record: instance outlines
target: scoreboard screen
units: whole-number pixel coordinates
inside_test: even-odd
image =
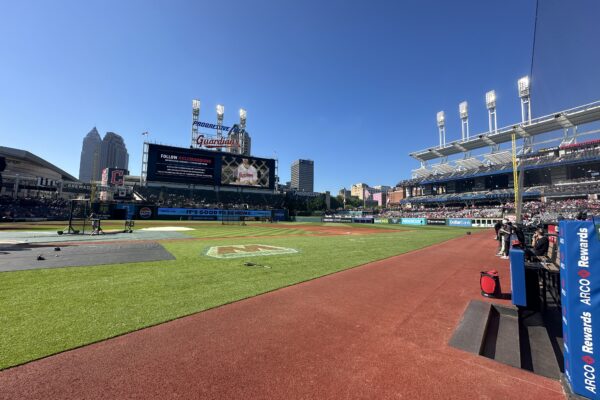
[[[148,144],[148,156],[146,181],[151,182],[166,182],[215,186],[225,185],[230,186],[245,186],[269,189],[273,189],[274,185],[275,161],[271,159],[266,159],[198,149],[190,149],[152,144]]]

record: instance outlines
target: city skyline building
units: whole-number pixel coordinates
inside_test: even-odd
[[[291,168],[291,188],[299,191],[310,192],[314,191],[314,160],[308,160],[298,159],[292,163]]]
[[[121,136],[113,132],[107,132],[103,139],[95,126],[85,137],[83,141],[80,159],[79,180],[83,182],[88,182],[101,179],[102,170],[106,168],[120,168],[128,170],[129,155],[126,148],[125,142]]]
[[[353,184],[351,187],[351,196],[356,197],[361,200],[363,200],[364,199],[365,191],[369,189],[370,188],[368,184],[366,183],[356,183],[358,184]]]
[[[126,148],[123,137],[113,132],[107,132],[102,141],[100,156],[100,163],[95,179],[100,179],[101,177],[102,170],[106,168],[120,168],[128,170],[129,155]]]
[[[230,134],[230,138],[238,142],[240,147],[235,147],[230,149],[231,153],[238,154],[247,156],[251,156],[251,138],[247,131],[243,130]]]
[[[100,135],[96,127],[92,127],[94,128],[84,137],[82,146],[79,173],[79,180],[83,182],[88,182],[92,180],[94,176],[94,164],[98,164],[100,155],[102,140]]]

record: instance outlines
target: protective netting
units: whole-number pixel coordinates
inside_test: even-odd
[[[70,214],[68,227],[65,229],[66,233],[77,234],[83,234],[91,230],[91,224],[89,218],[91,213],[91,209],[89,200],[71,200],[70,205]]]

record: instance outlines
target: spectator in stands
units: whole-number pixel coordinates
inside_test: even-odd
[[[532,247],[525,250],[525,255],[526,259],[530,261],[535,260],[539,257],[546,255],[548,251],[549,245],[549,241],[548,236],[544,235],[544,231],[542,228],[538,228],[534,234],[532,240]]]

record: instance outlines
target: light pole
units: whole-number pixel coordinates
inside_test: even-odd
[[[216,106],[217,120],[217,139],[222,139],[222,129],[224,114],[224,106],[220,104]],[[217,147],[218,151],[222,151],[222,147]]]
[[[240,108],[239,113],[240,120],[238,136],[239,140],[238,145],[239,145],[239,149],[238,153],[241,154],[250,156],[248,155],[250,154],[245,154],[245,148],[246,142],[245,138],[246,134],[245,133],[247,117],[247,113],[246,109]]]
[[[444,111],[439,111],[437,114],[437,122],[439,133],[439,147],[441,148],[445,146],[445,115]]]
[[[488,110],[489,126],[489,133],[497,133],[497,128],[496,105],[496,95],[495,90],[491,90],[486,93],[486,106]]]
[[[524,76],[518,80],[518,93],[521,101],[522,125],[531,124],[531,109],[530,86],[530,80],[529,76]],[[522,210],[524,179],[525,175],[523,158],[518,163],[518,180],[514,186],[516,188],[515,193],[516,223],[522,223]],[[528,135],[523,137],[522,156],[526,155],[532,144],[532,138]],[[516,154],[513,148],[513,169],[515,164]],[[513,147],[514,147],[515,138],[513,136]]]
[[[524,76],[518,80],[518,91],[521,102],[522,119],[522,123],[531,123],[531,109],[530,86],[530,80],[529,76]]]
[[[147,141],[150,133],[147,131],[143,132],[142,133],[143,141],[141,166],[140,177],[140,185],[144,184],[147,171],[147,166],[148,150]]]
[[[196,99],[192,99],[192,131],[191,144],[191,148],[197,148],[198,129],[200,109],[200,100]]]
[[[468,105],[467,101],[464,101],[459,104],[459,113],[461,121],[461,128],[462,140],[469,139],[469,134],[468,111]]]

